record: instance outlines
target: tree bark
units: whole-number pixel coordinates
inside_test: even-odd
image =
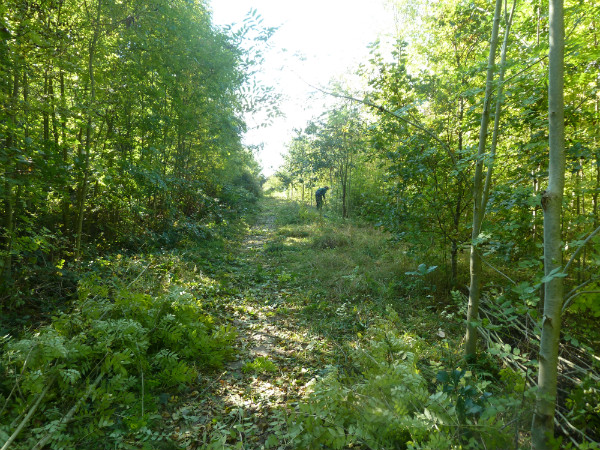
[[[493,78],[495,67],[495,58],[498,41],[498,33],[502,4],[502,0],[496,0],[486,79],[486,86],[479,137],[479,143],[475,169],[473,193],[473,213],[470,260],[470,278],[469,299],[467,317],[467,327],[465,341],[465,357],[472,360],[476,355],[477,333],[477,326],[480,292],[482,266],[480,254],[475,242],[479,235],[483,218],[483,165],[487,140],[491,97],[493,89]]]
[[[549,178],[548,187],[542,197],[542,206],[544,213],[544,269],[547,277],[553,270],[560,269],[562,263],[561,228],[562,203],[565,179],[564,120],[564,23],[563,0],[551,0],[549,12],[550,35],[548,96],[549,110]],[[563,295],[563,277],[555,277],[545,282],[545,296],[539,359],[538,389],[531,430],[533,450],[548,449],[553,438],[558,369],[557,369]]]
[[[96,94],[95,89],[94,66],[95,53],[100,33],[100,17],[102,4],[101,0],[98,0],[94,32],[89,49],[88,70],[90,81],[90,95],[87,110],[86,138],[85,143],[85,155],[83,155],[84,165],[83,169],[84,173],[79,192],[78,211],[76,231],[75,254],[75,259],[80,259],[83,224],[89,176],[89,169],[93,120],[92,122],[93,109],[95,105]]]

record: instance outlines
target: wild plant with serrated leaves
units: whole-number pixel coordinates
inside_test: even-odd
[[[10,340],[4,344],[0,365],[1,372],[0,393],[3,406],[0,418],[0,439],[13,448],[41,449],[50,444],[54,448],[124,448],[134,442],[153,448],[152,442],[169,439],[167,434],[153,431],[158,416],[159,393],[176,391],[195,380],[200,370],[219,367],[232,352],[231,343],[235,336],[231,329],[216,326],[195,297],[181,288],[173,287],[168,293],[157,298],[123,285],[118,279],[112,278],[102,281],[99,276],[93,275],[80,282],[79,298],[71,312],[58,315],[52,323],[17,340]]]
[[[444,389],[443,382],[433,386],[422,374],[416,365],[419,358],[428,357],[424,340],[408,335],[399,335],[390,325],[378,327],[371,330],[370,337],[363,346],[357,346],[351,355],[354,366],[362,371],[359,377],[344,374],[334,367],[322,378],[313,380],[308,387],[308,395],[288,421],[287,439],[291,440],[296,448],[315,448],[322,446],[338,449],[353,445],[361,445],[371,449],[404,448],[418,449],[437,448],[454,448],[458,445],[477,446],[484,438],[488,448],[506,448],[509,433],[501,428],[502,423],[491,414],[500,412],[499,408],[490,408],[490,414],[486,414],[484,406],[477,410],[477,416],[458,418],[457,405],[469,391],[473,397],[478,393],[478,385],[469,382],[463,373],[457,382],[468,389]]]

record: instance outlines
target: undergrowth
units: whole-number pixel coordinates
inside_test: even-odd
[[[2,380],[0,384],[0,442],[8,441],[16,449],[67,448],[120,449],[133,448],[175,448],[160,413],[171,396],[187,391],[202,372],[209,372],[220,367],[233,353],[234,328],[219,325],[205,304],[219,294],[219,284],[202,274],[194,261],[172,252],[146,256],[144,261],[120,257],[95,261],[79,282],[77,299],[68,312],[58,313],[49,324],[15,339],[5,338],[0,365]]]
[[[199,245],[193,233],[186,235],[177,247],[144,255],[114,256],[96,260],[88,266],[77,287],[77,299],[68,312],[57,312],[51,323],[4,341],[0,369],[0,439],[15,449],[65,448],[122,449],[202,448],[211,449],[345,449],[487,449],[526,448],[534,394],[527,382],[536,365],[511,339],[489,347],[474,365],[466,365],[461,352],[466,302],[460,291],[448,295],[439,262],[412,252],[409,245],[372,226],[321,215],[313,207],[272,202],[270,214],[277,214],[275,233],[265,226],[260,237],[250,233],[245,251],[239,252],[240,239],[249,233],[244,221],[228,224],[222,231],[232,242],[210,240]],[[485,304],[499,303],[491,320],[481,320],[481,333],[498,333],[500,321],[516,321],[518,312],[506,295],[495,294]],[[578,421],[592,423],[596,407],[588,405],[591,391],[598,397],[592,376],[567,400]],[[236,331],[222,322],[241,326],[236,342],[240,349],[237,360],[216,373],[232,355]],[[248,351],[260,341],[261,354]],[[267,324],[268,332],[256,333]]]
[[[521,405],[519,396],[502,396],[492,392],[490,382],[461,367],[443,368],[436,350],[419,337],[401,332],[395,324],[399,318],[392,309],[387,309],[392,320],[382,320],[368,331],[365,337],[354,344],[348,355],[353,371],[337,366],[330,366],[326,374],[311,381],[308,386],[308,396],[288,415],[280,413],[278,427],[269,440],[273,447],[283,442],[293,448],[325,448],[338,449],[355,447],[373,449],[443,449],[476,448],[498,449],[515,448],[513,431],[509,426],[515,407]]]

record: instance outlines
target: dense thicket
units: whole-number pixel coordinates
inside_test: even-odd
[[[36,1],[6,0],[0,4],[0,323],[2,332],[0,361],[0,441],[4,448],[174,448],[158,412],[174,394],[198,379],[200,372],[220,367],[233,352],[234,330],[218,325],[203,301],[217,294],[216,282],[199,274],[198,266],[210,271],[220,252],[228,218],[257,199],[261,192],[258,166],[251,151],[242,145],[243,113],[260,106],[254,96],[269,100],[271,91],[253,81],[265,44],[273,30],[260,27],[255,10],[237,29],[216,29],[205,1],[178,0],[42,0]],[[183,247],[195,247],[194,255],[178,253]]]
[[[558,268],[544,277],[542,257],[544,191],[548,185],[548,4],[533,1],[517,2],[507,43],[504,80],[500,84],[496,67],[492,95],[484,100],[494,5],[487,1],[448,1],[433,3],[396,2],[400,31],[393,39],[373,44],[371,60],[355,70],[366,86],[363,92],[330,92],[340,100],[337,107],[304,130],[290,143],[286,165],[278,176],[286,188],[334,183],[332,207],[344,214],[349,203],[351,214],[373,220],[395,233],[423,267],[438,266],[434,282],[442,299],[451,289],[469,292],[468,246],[482,258],[484,311],[469,324],[480,329],[489,349],[495,339],[527,351],[532,365],[519,365],[524,377],[535,371],[544,283],[564,276],[565,288],[563,315],[567,327],[563,334],[562,358],[585,359],[576,377],[559,378],[559,410],[574,419],[581,432],[573,432],[573,439],[597,437],[589,421],[595,414],[589,406],[599,394],[596,390],[588,391],[591,396],[584,402],[575,380],[598,379],[597,354],[599,337],[594,324],[600,313],[598,288],[599,242],[600,146],[598,128],[600,109],[598,5],[593,2],[565,2],[565,136],[566,176],[562,212],[563,261],[554,261]],[[484,173],[479,179],[479,207],[483,206],[483,223],[472,238],[475,169],[480,161]],[[477,155],[484,105],[490,112],[489,138]],[[348,117],[333,131],[330,124],[353,104],[362,127],[351,127],[356,120]],[[354,155],[347,169],[350,181],[344,181],[344,169],[331,156],[340,152]],[[506,32],[512,4],[506,2],[501,23],[500,44]],[[501,332],[485,330],[490,321],[502,322]],[[493,123],[497,117],[497,133],[492,147]]]
[[[393,44],[375,43],[371,61],[358,70],[370,87],[362,101],[378,108],[366,106],[363,112],[363,128],[354,132],[363,139],[352,150],[362,159],[353,161],[351,200],[356,214],[383,220],[388,227],[419,239],[426,232],[449,259],[458,248],[470,241],[472,199],[471,186],[485,81],[485,64],[491,26],[491,6],[486,3],[444,2],[433,8]],[[491,248],[505,259],[517,259],[534,252],[540,242],[541,212],[540,193],[547,177],[547,49],[547,5],[520,4],[515,16],[515,30],[509,44],[505,92],[496,162],[497,175],[493,181],[484,233]],[[566,193],[568,241],[575,241],[598,225],[598,190],[600,179],[597,127],[598,119],[598,32],[595,17],[598,6],[578,3],[568,7],[567,28],[569,32],[566,73],[568,187]],[[339,172],[322,140],[310,140],[310,136],[327,134],[327,118],[302,130],[290,147],[287,165],[279,174],[286,185],[311,185],[331,181]],[[340,107],[328,114],[333,118],[346,108],[349,100],[342,100]],[[297,146],[298,141],[311,142],[310,146]],[[411,22],[410,12],[404,11],[404,19]]]
[[[152,238],[171,239],[166,232],[190,227],[202,234],[202,226],[217,220],[225,207],[253,197],[259,192],[258,169],[251,152],[242,146],[240,136],[245,127],[240,115],[253,101],[240,95],[240,88],[248,81],[254,52],[244,53],[239,46],[250,29],[263,43],[271,31],[258,29],[252,15],[240,30],[226,34],[214,27],[205,2],[173,1],[74,1],[68,0],[8,1],[0,5],[0,170],[2,181],[0,200],[0,263],[2,304],[10,307],[33,295],[60,294],[61,283],[50,275],[65,264],[111,247],[138,245]]]

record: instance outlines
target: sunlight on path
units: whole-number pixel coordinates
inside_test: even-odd
[[[244,241],[242,245],[243,248],[253,250],[261,250],[265,243],[266,243],[269,236],[273,231],[275,227],[275,215],[269,214],[259,218],[259,222],[252,227],[251,234]]]
[[[283,268],[278,267],[277,258],[265,251],[269,241],[274,238],[276,231],[276,211],[270,199],[265,199],[266,206],[235,254],[235,264],[242,267],[232,280],[239,292],[229,298],[229,302],[224,306],[229,323],[237,332],[235,359],[226,364],[225,369],[216,380],[210,381],[201,396],[206,396],[199,403],[190,406],[205,418],[196,426],[180,434],[179,441],[189,443],[187,448],[194,448],[194,442],[232,444],[238,448],[249,449],[262,448],[274,421],[273,414],[279,411],[279,418],[303,396],[307,382],[326,365],[327,352],[323,338],[311,336],[302,324],[296,323],[293,306],[285,301],[294,294],[285,283],[278,283],[278,275]],[[253,278],[250,273],[260,269],[261,275]]]

